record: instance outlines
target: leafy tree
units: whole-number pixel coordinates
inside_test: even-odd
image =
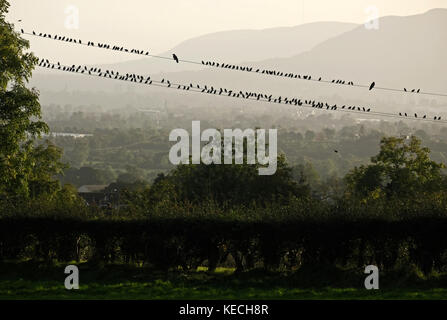
[[[38,92],[34,89],[27,88],[25,84],[28,82],[37,59],[32,53],[26,52],[29,47],[29,42],[21,38],[19,34],[13,30],[13,25],[5,21],[5,16],[8,11],[9,3],[5,0],[0,0],[0,195],[8,197],[15,196],[27,198],[30,194],[30,183],[35,184],[36,180],[41,178],[48,183],[48,174],[57,173],[61,165],[53,161],[57,158],[58,152],[54,146],[36,147],[35,140],[43,133],[48,132],[48,126],[41,119],[41,110],[38,98]]]
[[[292,167],[292,173],[295,180],[303,184],[307,184],[312,188],[316,188],[319,186],[320,182],[320,178],[318,173],[315,169],[310,162],[306,162],[303,164],[299,164]]]
[[[383,194],[389,197],[414,197],[418,194],[429,192],[433,192],[439,190],[444,180],[440,170],[445,167],[443,164],[432,161],[429,156],[430,152],[428,148],[421,147],[421,141],[413,135],[408,141],[404,138],[390,137],[381,139],[381,148],[379,154],[371,159],[372,165],[356,167],[346,176],[346,180],[350,193],[362,197],[366,197],[374,194],[378,195]]]
[[[287,202],[292,196],[301,197],[306,197],[310,195],[309,185],[303,180],[298,183],[293,178],[292,170],[286,163],[284,156],[279,156],[277,162],[277,170],[275,174],[268,176],[258,174],[258,165],[239,164],[215,165],[196,164],[180,165],[173,170],[166,176],[162,175],[158,176],[151,188],[149,194],[150,198],[158,201],[177,200],[195,203],[211,200],[221,205],[248,205],[256,202],[259,206],[271,201]]]
[[[45,144],[41,144],[32,149],[28,158],[29,163],[25,164],[29,171],[27,176],[28,176],[29,189],[33,198],[43,194],[53,194],[61,188],[58,180],[54,179],[54,177],[62,173],[64,169],[68,167],[67,165],[60,162],[60,159],[62,155],[62,150],[56,146],[47,141]]]
[[[305,139],[308,141],[312,141],[314,140],[316,136],[315,132],[311,130],[307,130],[305,133]]]
[[[87,161],[89,154],[89,147],[88,142],[84,139],[79,140],[81,141],[76,141],[74,145],[73,150],[67,155],[73,165],[80,167],[81,166]]]
[[[333,129],[329,128],[324,128],[326,129],[323,129],[324,134],[326,138],[327,139],[329,140],[334,138],[336,133],[337,132]]]

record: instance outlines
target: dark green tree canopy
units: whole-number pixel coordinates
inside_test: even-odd
[[[284,202],[293,197],[310,197],[310,190],[307,184],[297,183],[293,177],[292,170],[286,163],[284,156],[279,156],[277,162],[277,172],[270,176],[258,174],[258,165],[239,164],[223,165],[207,165],[203,164],[195,165],[180,165],[166,176],[160,175],[154,182],[149,193],[150,198],[155,202],[164,200],[168,198],[179,201],[188,201],[194,203],[198,203],[207,199],[215,201],[219,204],[238,205],[248,205],[254,203],[260,205],[272,201]]]
[[[30,181],[37,182],[41,177],[44,181],[48,181],[48,173],[55,174],[61,171],[63,166],[58,162],[60,153],[55,146],[48,145],[44,148],[36,148],[36,139],[43,133],[48,132],[48,126],[41,119],[41,108],[38,100],[39,96],[37,90],[27,88],[26,84],[38,59],[30,52],[26,52],[29,48],[29,42],[21,38],[19,34],[14,31],[13,25],[4,20],[10,4],[5,0],[0,0],[0,196],[30,196]]]
[[[412,197],[425,192],[431,192],[439,190],[444,180],[441,170],[445,166],[441,163],[436,163],[429,158],[430,150],[421,146],[421,141],[413,135],[408,141],[404,138],[386,137],[381,140],[381,148],[379,154],[371,159],[372,164],[365,166],[355,167],[346,177],[349,193],[362,197],[366,197],[374,193],[378,196],[383,193],[388,197]]]

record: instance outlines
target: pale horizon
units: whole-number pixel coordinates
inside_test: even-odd
[[[194,0],[194,6],[191,0],[174,0],[167,2],[136,0],[128,1],[126,5],[117,0],[97,0],[93,1],[83,0],[42,0],[38,2],[27,0],[13,0],[6,20],[15,23],[17,30],[22,29],[66,35],[72,37],[99,42],[114,43],[147,49],[154,53],[161,53],[170,49],[186,40],[207,34],[225,31],[253,29],[258,30],[282,27],[288,27],[317,22],[326,22],[365,23],[370,15],[364,10],[371,6],[376,6],[380,17],[392,15],[403,16],[420,14],[435,8],[447,8],[447,1],[443,0],[416,1],[402,0],[389,1],[383,0],[368,1],[362,0],[346,0],[330,2],[323,0],[284,0],[280,1],[264,0],[227,1],[211,0]],[[25,37],[30,40],[34,52],[39,55],[54,59],[61,55],[68,59],[86,63],[111,63],[134,60],[132,56],[111,54],[98,50],[92,50],[86,55],[82,49],[67,45],[62,45],[43,39]],[[79,8],[79,29],[69,30],[64,26],[68,15],[64,12],[70,4]],[[83,60],[77,60],[81,55]],[[226,11],[230,14],[221,14]]]

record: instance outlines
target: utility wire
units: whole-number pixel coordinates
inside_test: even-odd
[[[134,74],[124,74],[111,70],[102,70],[102,68],[71,65],[63,65],[59,63],[52,63],[47,59],[41,59],[38,66],[43,68],[89,76],[104,78],[159,87],[174,89],[191,92],[237,98],[247,100],[281,104],[331,111],[336,111],[359,114],[374,115],[385,117],[398,118],[411,120],[447,123],[447,121],[435,116],[433,120],[425,117],[414,117],[402,116],[392,113],[372,111],[363,107],[353,106],[344,106],[340,107],[323,102],[319,102],[305,99],[284,97],[276,97],[262,93],[246,92],[221,88],[217,89],[212,86],[204,85],[194,85],[191,83],[188,85],[170,82],[168,79],[157,80],[153,80],[150,76],[146,77]]]
[[[306,81],[311,81],[331,84],[364,88],[371,88],[371,85],[355,84],[354,82],[337,79],[331,80],[324,79],[321,77],[314,77],[310,75],[303,75],[278,71],[231,64],[223,62],[209,61],[202,60],[201,62],[192,60],[178,59],[179,62],[223,69],[260,74],[266,75]],[[68,37],[48,34],[45,33],[27,32],[21,29],[22,34],[75,44],[89,47],[93,47],[143,56],[174,61],[172,57],[163,56],[151,54],[146,50],[129,49],[122,46],[110,46],[109,44],[95,43],[90,41],[86,42],[81,40]],[[421,91],[421,89],[402,89],[373,86],[375,90],[381,90],[433,96],[447,97],[447,93],[438,93]]]

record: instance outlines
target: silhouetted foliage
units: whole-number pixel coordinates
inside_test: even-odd
[[[9,5],[8,1],[1,0],[0,5],[0,122],[0,195],[4,200],[12,197],[13,201],[21,201],[30,196],[34,197],[43,192],[54,192],[58,188],[56,183],[51,180],[50,176],[60,173],[65,166],[59,162],[61,151],[53,144],[47,143],[45,148],[41,145],[36,146],[36,139],[43,133],[48,132],[48,126],[41,120],[41,109],[38,98],[38,92],[34,89],[27,88],[26,84],[38,59],[31,53],[27,52],[29,48],[29,42],[21,37],[18,33],[14,31],[13,25],[5,21],[5,15],[8,11]]]

